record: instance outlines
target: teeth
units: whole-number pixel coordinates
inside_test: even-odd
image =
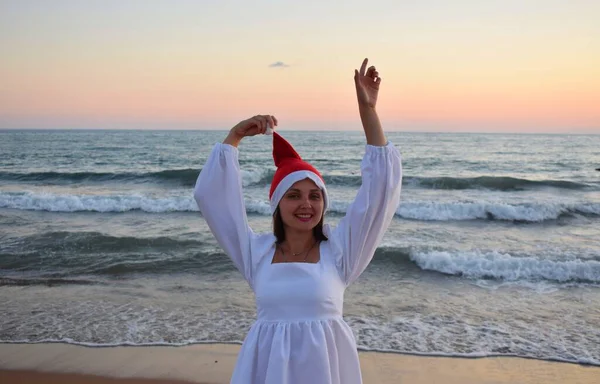
[[[297,217],[302,218],[309,218],[313,216],[311,215],[296,215]]]

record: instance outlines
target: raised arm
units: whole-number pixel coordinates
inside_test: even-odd
[[[237,147],[243,137],[266,133],[267,123],[277,125],[276,119],[271,116],[260,115],[243,121],[233,127],[224,142],[215,144],[212,151],[197,180],[194,191],[194,197],[201,212],[208,225],[219,244],[231,259],[236,267],[252,286],[252,265],[250,249],[251,240],[254,235],[248,224],[242,190],[242,184],[238,157],[239,153]]]
[[[257,115],[253,117],[242,121],[232,128],[223,143],[231,145],[237,148],[239,144],[244,137],[254,136],[258,134],[266,134],[269,127],[274,129],[278,125],[278,121],[273,115]]]
[[[354,201],[349,205],[345,216],[331,233],[341,247],[341,252],[337,261],[338,268],[346,284],[350,284],[357,279],[371,261],[375,251],[390,223],[399,204],[402,177],[401,158],[398,149],[386,140],[376,110],[377,99],[381,77],[373,65],[366,70],[368,60],[364,59],[360,71],[355,70],[355,82],[360,115],[367,142],[365,154],[361,164],[362,184]]]
[[[367,71],[368,58],[365,58],[361,64],[360,71],[355,69],[354,79],[356,88],[359,111],[361,120],[366,137],[367,144],[375,146],[384,146],[388,143],[385,136],[378,116],[376,110],[376,106],[381,79],[378,72],[374,66],[370,66]]]

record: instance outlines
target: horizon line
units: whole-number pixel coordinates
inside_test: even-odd
[[[0,128],[0,132],[19,131],[110,131],[120,131],[151,132],[153,131],[170,132],[226,132],[230,129],[200,129],[202,128],[191,129],[181,128],[177,129],[157,128]],[[384,133],[437,134],[492,134],[496,135],[501,134],[526,135],[565,135],[596,136],[600,135],[600,128],[598,132],[575,132],[571,133],[565,132],[536,132],[526,131],[522,132],[510,131],[506,132],[502,131],[446,131],[424,130],[420,131],[414,130],[398,130],[388,131],[384,130]],[[284,132],[342,132],[346,133],[359,132],[364,132],[361,130],[355,130],[323,129],[317,130],[285,129]]]

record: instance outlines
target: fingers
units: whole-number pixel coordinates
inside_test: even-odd
[[[277,120],[273,115],[272,117],[272,115],[268,115],[269,121],[269,127],[273,128],[278,125]]]
[[[375,79],[379,76],[379,72],[376,70],[375,66],[372,66],[368,68],[366,75],[368,77],[372,77],[370,78]]]
[[[270,115],[256,115],[250,119],[257,128],[256,134],[264,134],[267,130],[268,126],[269,127],[273,128],[278,125],[278,121],[274,116]]]
[[[355,74],[354,78],[355,82],[355,85],[357,92],[363,87],[363,84],[362,77],[365,77],[360,75],[359,71],[355,69]]]
[[[376,68],[375,66],[370,66],[367,70],[368,58],[365,58],[362,63],[360,70],[360,71],[355,70],[355,74],[354,78],[358,81],[360,77],[367,77],[372,78],[373,82],[378,83],[380,82],[379,73]]]
[[[363,61],[359,72],[361,76],[364,76],[365,74],[365,70],[367,66],[368,62],[368,58],[365,58]]]
[[[253,125],[245,132],[245,136],[250,137],[250,136],[254,136],[260,133],[260,129],[257,125]]]
[[[260,115],[256,115],[250,119],[253,127],[256,126],[256,133],[252,132],[255,134],[262,133],[262,132],[265,128],[265,122],[262,116]]]

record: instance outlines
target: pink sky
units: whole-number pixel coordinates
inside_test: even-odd
[[[407,5],[392,1],[373,1],[366,10],[363,2],[349,1],[342,10],[335,2],[256,2],[251,9],[244,1],[225,1],[220,3],[183,1],[106,2],[40,1],[7,2],[0,5],[0,46],[4,47],[0,67],[0,128],[226,129],[239,120],[255,114],[269,113],[278,117],[282,127],[297,129],[360,129],[352,77],[364,57],[369,57],[383,78],[378,109],[386,130],[561,132],[600,133],[600,1],[524,1],[456,2],[428,1]]]

